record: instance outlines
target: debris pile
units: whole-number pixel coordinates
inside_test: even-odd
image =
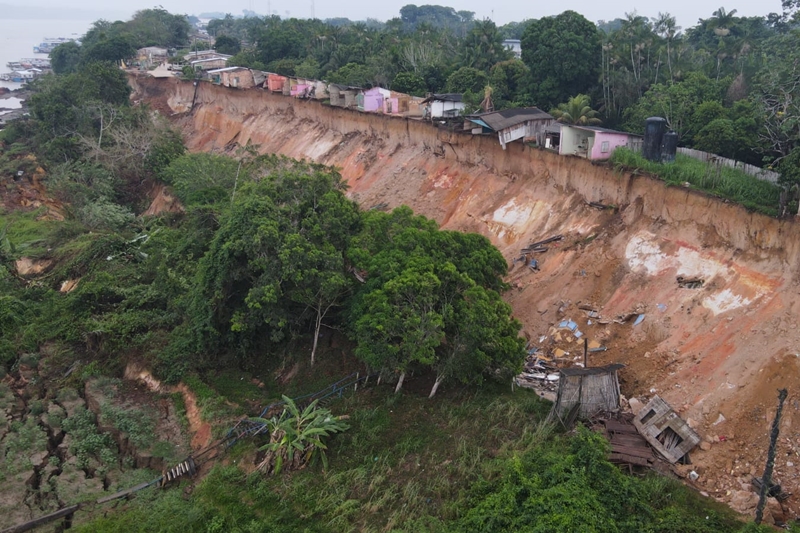
[[[549,248],[545,245],[560,241],[563,239],[563,235],[557,235],[530,244],[526,247],[520,250],[520,256],[514,258],[513,263],[520,262],[527,266],[534,271],[539,271],[539,261],[532,255],[547,252]]]

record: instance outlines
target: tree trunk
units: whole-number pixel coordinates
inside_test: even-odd
[[[396,394],[401,390],[405,376],[405,372],[401,372],[397,385],[395,389],[395,394]]]
[[[313,366],[315,361],[315,353],[317,348],[322,318],[321,314],[318,310],[316,319],[314,336],[312,349],[311,356],[311,366]]]
[[[670,81],[673,81],[673,75],[671,61],[671,52],[670,41],[668,38],[667,43],[667,59],[670,76]]]
[[[433,398],[436,393],[438,389],[438,388],[443,380],[443,376],[437,376],[436,380],[433,386],[429,396],[429,399]]]

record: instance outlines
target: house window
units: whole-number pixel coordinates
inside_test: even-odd
[[[601,145],[601,152],[604,153],[608,153],[609,151],[609,141],[603,141]]]

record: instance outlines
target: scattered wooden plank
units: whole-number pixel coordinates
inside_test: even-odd
[[[125,497],[133,493],[143,489],[151,485],[152,482],[145,482],[135,486],[111,495],[98,499],[96,503],[100,504],[105,503],[117,499]]]
[[[650,466],[650,462],[646,459],[640,457],[632,456],[627,454],[615,453],[611,453],[608,459],[612,462],[617,463],[633,464],[634,465],[647,467]]]
[[[607,430],[608,431],[612,431],[622,433],[639,434],[635,427],[631,424],[627,424],[623,423],[613,420],[606,420],[604,424]]]
[[[647,459],[651,459],[655,457],[654,456],[652,450],[648,448],[644,449],[637,447],[618,445],[612,445],[612,453],[621,453]]]
[[[563,239],[563,235],[555,235],[557,236],[550,237],[550,238],[539,241],[533,243],[528,246],[529,249],[540,247],[545,244],[561,240]]]
[[[61,518],[66,517],[72,514],[80,508],[80,503],[72,506],[68,507],[19,525],[2,530],[0,533],[21,533],[35,528],[39,526]]]

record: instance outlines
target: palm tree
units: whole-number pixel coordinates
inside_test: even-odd
[[[659,12],[657,17],[654,22],[654,30],[666,41],[667,47],[667,62],[670,75],[670,81],[673,81],[673,74],[671,58],[671,43],[682,27],[676,25],[676,18],[668,13],[663,13]]]
[[[591,108],[591,104],[589,96],[584,94],[579,94],[571,98],[565,103],[559,104],[557,108],[550,111],[550,114],[560,122],[565,124],[588,125],[597,125],[603,122],[597,117],[599,113]]]

